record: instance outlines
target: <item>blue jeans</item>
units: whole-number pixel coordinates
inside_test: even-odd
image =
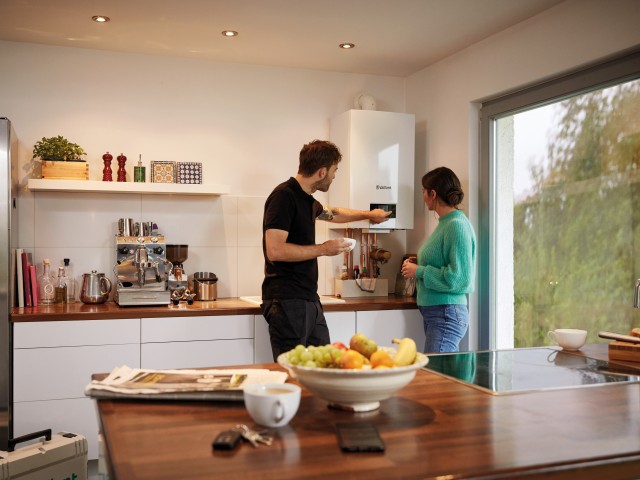
[[[459,346],[460,341],[464,336],[467,330],[469,321],[468,308],[466,305],[438,305],[434,306],[420,306],[418,307],[423,317],[424,329],[426,337],[424,353],[458,352]]]

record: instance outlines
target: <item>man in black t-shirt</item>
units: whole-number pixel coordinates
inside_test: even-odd
[[[315,244],[315,219],[341,223],[368,219],[372,223],[382,223],[392,213],[377,209],[367,211],[351,210],[343,208],[325,208],[311,195],[316,191],[327,192],[335,176],[341,157],[339,149],[332,142],[315,140],[303,146],[300,153],[298,174],[274,188],[265,204],[263,223],[263,250],[265,261],[265,278],[262,285],[262,312],[268,324],[273,357],[292,349],[297,345],[324,345],[330,343],[329,333],[317,292],[318,274],[317,258],[321,256],[333,256],[348,250],[350,245],[342,238],[328,240],[321,244]]]

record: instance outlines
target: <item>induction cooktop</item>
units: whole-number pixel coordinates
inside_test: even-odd
[[[606,385],[611,384],[640,382],[640,369],[551,348],[540,347],[472,352],[463,352],[440,354],[430,354],[426,369],[492,394],[496,395],[520,393],[532,391]]]

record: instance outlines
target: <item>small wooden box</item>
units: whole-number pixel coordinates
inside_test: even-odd
[[[89,167],[87,161],[56,161],[42,160],[42,167],[41,178],[46,179],[53,179],[84,180],[88,180],[89,176]]]
[[[629,343],[627,342],[614,341],[608,344],[608,355],[610,360],[621,360],[635,362],[640,362],[640,344]]]

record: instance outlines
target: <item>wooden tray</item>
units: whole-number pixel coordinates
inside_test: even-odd
[[[608,355],[610,360],[621,360],[635,362],[640,362],[640,344],[627,343],[627,342],[614,341],[609,343],[608,350]]]

